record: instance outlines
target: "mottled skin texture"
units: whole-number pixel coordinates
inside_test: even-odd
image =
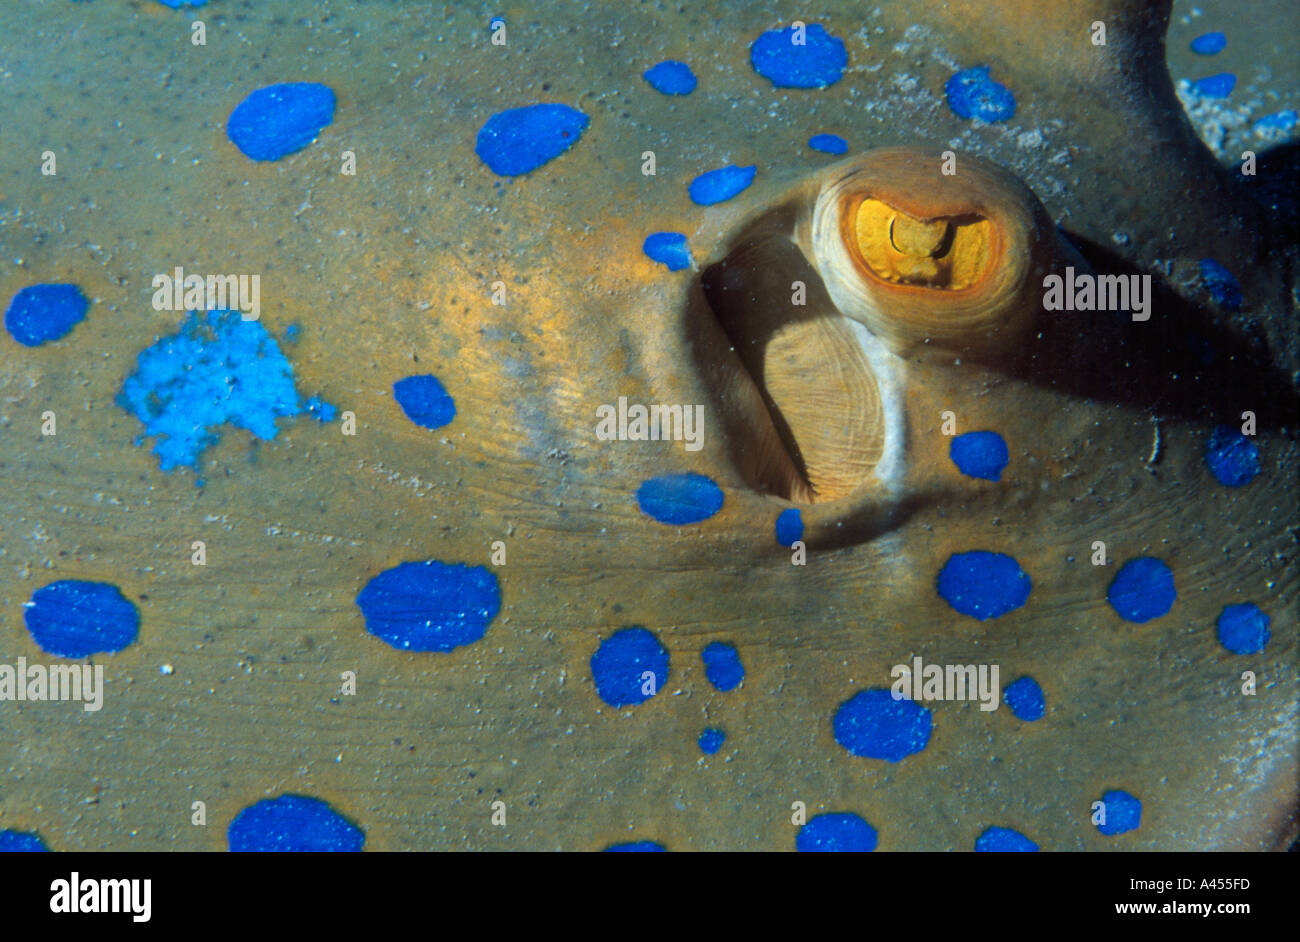
[[[0,705],[0,828],[37,829],[53,848],[224,848],[225,825],[248,803],[286,790],[323,797],[366,829],[368,848],[588,848],[648,837],[675,849],[793,849],[790,803],[861,814],[880,831],[879,850],[968,849],[988,824],[1018,828],[1047,849],[1268,848],[1289,840],[1296,787],[1296,452],[1289,401],[1258,371],[1179,401],[1160,425],[1160,463],[1147,469],[1162,359],[1093,356],[1085,395],[1075,369],[908,364],[908,478],[928,497],[873,540],[834,539],[835,522],[810,511],[810,562],[795,568],[771,536],[782,501],[744,489],[716,435],[694,455],[671,443],[598,443],[594,408],[615,401],[706,403],[684,316],[698,283],[641,255],[646,233],[682,230],[701,264],[720,257],[728,234],[829,159],[804,146],[820,130],[845,134],[854,152],[888,144],[964,145],[1019,172],[1066,229],[1097,245],[1129,232],[1119,264],[1218,257],[1239,276],[1249,313],[1201,312],[1212,323],[1248,337],[1285,382],[1296,368],[1291,256],[1279,250],[1182,119],[1161,63],[1162,4],[1030,3],[833,4],[799,13],[846,39],[850,71],[827,91],[775,91],[748,67],[748,41],[791,15],[738,3],[666,8],[504,5],[510,44],[495,48],[479,15],[366,3],[295,15],[250,2],[211,5],[206,50],[188,45],[188,19],[153,4],[5,8],[0,188],[0,298],[34,281],[76,280],[95,303],[66,340],[30,353],[0,338],[0,661],[45,659],[22,626],[21,607],[36,587],[62,577],[111,581],[140,606],[140,642],[104,662],[108,686],[101,714],[70,704]],[[140,426],[112,401],[137,352],[180,320],[149,308],[151,276],[180,264],[193,271],[260,272],[267,328],[304,325],[291,356],[303,396],[318,392],[359,417],[354,439],[302,418],[267,445],[230,433],[205,457],[203,490],[130,443]],[[1004,684],[1027,672],[1043,685],[1049,712],[1034,725],[969,704],[937,703],[930,747],[896,764],[851,757],[831,739],[835,707],[915,655],[937,663],[999,662]],[[376,572],[413,558],[487,564],[492,540],[506,541],[502,613],[481,642],[445,655],[399,653],[366,634],[353,597]],[[277,164],[252,165],[224,137],[223,120],[251,88],[287,80],[327,80],[339,94],[336,120],[308,150]],[[592,117],[572,151],[528,176],[501,182],[473,156],[474,132],[492,112],[536,101],[564,101]],[[934,576],[951,553],[978,547],[1015,554],[1035,581],[1029,605],[991,623],[959,617],[934,593]],[[618,711],[598,701],[586,664],[601,638],[630,623],[651,627],[673,655],[668,688],[644,706]],[[685,469],[711,475],[728,491],[724,510],[706,524],[673,530],[639,514],[631,494],[646,476]],[[1020,102],[1011,129],[1043,131],[1046,147],[1024,149],[1004,126],[971,131],[941,100],[952,64],[988,65]],[[1120,622],[1104,601],[1118,562],[1150,553],[1173,567],[1180,599],[1170,615],[1142,626]],[[1209,421],[1248,408],[1260,413],[1263,474],[1239,492],[1218,486],[1200,460]],[[958,479],[937,426],[942,409],[957,412],[960,431],[994,427],[1007,438],[1012,460],[1000,485]],[[457,400],[456,422],[434,433],[407,423],[389,394],[395,378],[433,371]],[[1273,616],[1273,640],[1263,655],[1228,656],[1213,635],[1223,605],[1254,600]],[[692,176],[729,162],[760,165],[757,183],[732,203],[701,210],[685,196]],[[1087,823],[1090,803],[1114,787],[1144,801],[1141,830],[1106,839]],[[721,695],[708,686],[697,652],[714,639],[736,643],[749,671],[743,688]],[[638,76],[666,57],[690,61],[701,87],[688,98],[658,96]],[[723,752],[702,761],[695,739],[706,724],[728,731]],[[1152,322],[1175,337],[1189,309],[1170,306]],[[1094,19],[1111,23],[1104,52],[1086,43]],[[339,673],[357,671],[358,695],[339,698]],[[489,826],[493,799],[509,803],[508,827]],[[43,149],[58,153],[58,177],[37,174]],[[1111,566],[1089,565],[1092,541],[1106,540]],[[341,150],[357,152],[357,176],[339,176]],[[1258,672],[1259,695],[1238,694],[1244,669]],[[208,566],[189,565],[193,539],[207,541]],[[45,409],[59,415],[57,437],[37,434]],[[207,802],[208,827],[189,824],[194,800]],[[640,174],[642,151],[656,151],[658,175]],[[495,280],[507,283],[508,305],[489,304]],[[895,51],[911,23],[929,30]]]

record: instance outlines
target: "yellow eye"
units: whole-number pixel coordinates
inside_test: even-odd
[[[878,199],[868,197],[863,200],[857,211],[856,234],[858,249],[865,263],[875,276],[893,283],[912,284],[947,290],[963,290],[978,282],[986,274],[990,245],[990,221],[974,216],[942,217],[930,219],[919,219]]]

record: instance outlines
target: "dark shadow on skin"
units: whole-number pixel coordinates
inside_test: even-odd
[[[1256,175],[1249,176],[1238,173],[1232,175],[1238,187],[1259,204],[1263,211],[1263,217],[1280,239],[1293,246],[1300,240],[1300,142],[1289,142],[1256,154]]]

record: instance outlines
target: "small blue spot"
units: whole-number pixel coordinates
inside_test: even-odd
[[[1209,32],[1195,38],[1190,44],[1191,51],[1201,55],[1213,55],[1218,53],[1226,47],[1226,35],[1221,32]]]
[[[1033,722],[1038,720],[1045,714],[1045,698],[1040,686],[1032,677],[1026,676],[1020,678],[1005,688],[1003,696],[1006,703],[1016,717],[1024,722]]]
[[[504,18],[500,16],[492,16],[489,21],[489,27],[494,30],[498,28],[498,25],[503,26],[507,23]]]
[[[641,841],[639,842],[630,842],[612,845],[606,848],[604,852],[666,852],[666,849],[659,843],[651,841]]]
[[[701,657],[705,667],[706,678],[719,691],[727,692],[738,687],[745,678],[745,670],[737,650],[733,645],[723,642],[712,642],[702,650]]]
[[[271,85],[252,92],[232,112],[227,123],[228,138],[248,157],[257,161],[274,161],[307,147],[333,119],[335,107],[335,93],[327,86],[319,83],[298,82]]]
[[[1192,92],[1197,96],[1202,98],[1221,99],[1229,96],[1236,84],[1236,76],[1232,73],[1225,72],[1199,79],[1192,83]]]
[[[1213,259],[1206,258],[1200,260],[1199,265],[1202,283],[1215,302],[1226,309],[1234,311],[1240,309],[1243,299],[1239,283],[1229,270]]]
[[[394,397],[406,416],[417,425],[431,429],[441,428],[451,422],[456,413],[454,401],[437,378],[431,375],[426,374],[406,377],[393,384]]]
[[[952,555],[939,574],[937,581],[937,591],[952,608],[961,613],[982,621],[1001,616],[1024,605],[1032,589],[1031,579],[1011,556],[999,553],[978,550]]]
[[[756,176],[756,166],[742,167],[731,165],[698,175],[689,185],[689,194],[692,201],[699,205],[706,206],[716,204],[731,199],[749,187]]]
[[[993,826],[986,829],[977,839],[974,846],[975,852],[1035,852],[1039,850],[1039,846],[1033,841],[1014,829]]]
[[[1217,632],[1220,643],[1228,650],[1235,654],[1250,654],[1262,652],[1271,637],[1269,628],[1271,621],[1270,617],[1256,605],[1250,603],[1226,606],[1217,620]]]
[[[1007,120],[1014,115],[1016,106],[1014,94],[1006,87],[990,78],[990,67],[984,66],[957,71],[945,84],[945,91],[950,109],[960,117],[968,119],[975,118],[991,123]]]
[[[457,564],[451,565],[436,561],[402,563],[373,577],[356,597],[356,603],[362,611],[367,631],[399,650],[445,652],[481,639],[501,608],[501,596],[497,576],[486,568]]]
[[[83,320],[89,303],[75,284],[39,284],[21,289],[10,302],[5,314],[5,327],[17,342],[27,347],[35,347],[50,341],[57,340],[69,333],[76,324]]]
[[[300,339],[301,333],[301,324],[293,323],[286,327],[284,333],[284,339],[286,342],[295,343]]]
[[[1112,608],[1125,620],[1136,623],[1144,623],[1164,615],[1170,611],[1177,597],[1172,571],[1163,561],[1152,557],[1142,557],[1127,562],[1117,573],[1109,587],[1107,597]]]
[[[531,172],[567,151],[579,139],[589,123],[589,118],[583,112],[563,104],[537,104],[503,111],[491,116],[477,134],[475,152],[492,171],[502,176],[516,176]]]
[[[645,72],[643,76],[657,91],[665,95],[689,95],[697,86],[697,80],[688,65],[679,61],[668,60],[657,64]]]
[[[1122,790],[1113,790],[1105,793],[1102,797],[1104,808],[1105,823],[1099,824],[1098,829],[1103,835],[1112,836],[1139,828],[1142,809],[1141,801],[1132,795]]]
[[[365,841],[364,832],[321,800],[303,795],[287,794],[275,798],[262,800],[244,809],[232,820],[227,832],[229,851],[234,852],[361,852]]]
[[[198,7],[206,5],[209,0],[157,0],[160,4],[173,9],[178,9],[182,7]]]
[[[800,829],[796,837],[796,850],[800,852],[869,852],[875,849],[878,840],[876,830],[862,818],[853,813],[822,813],[811,818]]]
[[[668,680],[669,654],[653,633],[642,627],[634,626],[618,630],[607,639],[603,640],[589,661],[598,695],[609,705],[618,707],[643,703],[661,691]],[[654,679],[645,676],[646,672],[652,674]]]
[[[318,396],[313,396],[308,399],[305,404],[307,411],[319,422],[326,423],[331,421],[335,418],[337,411],[335,406],[323,400]]]
[[[952,441],[950,447],[950,458],[962,473],[967,476],[992,481],[999,481],[1003,470],[1009,462],[1009,452],[1004,439],[999,433],[991,431],[976,431],[957,436]]]
[[[48,848],[38,834],[31,832],[22,832],[7,829],[0,831],[0,853],[11,852],[47,852]]]
[[[643,251],[651,259],[666,266],[671,271],[676,271],[691,267],[692,259],[686,237],[683,233],[667,232],[656,232],[647,237],[643,244]]]
[[[1253,127],[1256,132],[1261,133],[1276,131],[1286,132],[1295,127],[1300,117],[1295,110],[1287,109],[1259,118],[1255,121]]]
[[[833,721],[834,738],[838,743],[853,755],[897,762],[926,748],[932,729],[932,715],[930,710],[909,699],[895,699],[889,689],[874,688],[861,691],[839,707]]]
[[[641,483],[636,493],[636,498],[641,511],[659,522],[672,525],[684,525],[696,523],[714,516],[724,504],[724,493],[715,482],[707,477],[694,473],[663,475]]]
[[[751,45],[750,62],[755,71],[779,88],[823,88],[839,81],[848,61],[844,43],[837,37],[829,33],[820,24],[810,24],[805,27],[802,37],[794,26],[781,30],[767,31],[758,36]]]
[[[723,730],[715,728],[706,728],[699,737],[698,741],[698,745],[702,752],[709,755],[716,754],[725,742],[725,734]]]
[[[834,155],[842,155],[848,151],[848,142],[843,138],[837,135],[825,133],[812,136],[808,142],[808,146],[814,150]]]
[[[782,546],[789,547],[803,538],[804,528],[800,510],[796,508],[788,508],[779,515],[775,524],[775,533],[777,542]]]
[[[1234,426],[1221,425],[1212,430],[1206,445],[1204,460],[1216,479],[1225,486],[1240,487],[1252,481],[1260,472],[1260,448]]]
[[[116,586],[108,583],[73,580],[63,580],[51,583],[36,590],[25,607],[25,623],[36,644],[47,653],[66,658],[82,658],[93,654],[119,652],[137,639],[140,618],[134,604],[124,597]]]

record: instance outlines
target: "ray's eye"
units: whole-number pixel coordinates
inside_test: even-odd
[[[982,280],[987,271],[991,238],[989,221],[976,215],[942,216],[930,219],[919,219],[878,199],[868,196],[862,200],[856,214],[855,225],[856,247],[863,264],[872,274],[887,282],[956,291],[968,288]]]

